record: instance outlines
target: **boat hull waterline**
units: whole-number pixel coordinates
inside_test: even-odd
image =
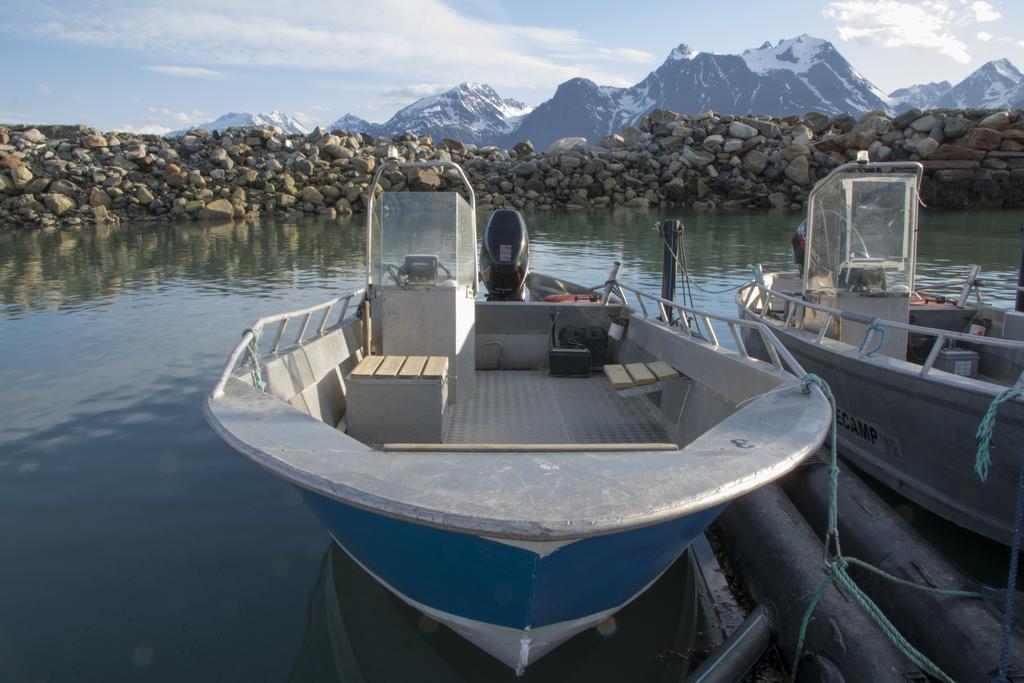
[[[684,551],[718,515],[724,504],[650,527],[568,541],[512,541],[454,532],[379,515],[305,490],[304,497],[341,548],[369,574],[405,602],[447,626],[520,673],[529,664],[569,638],[609,617],[644,592]]]

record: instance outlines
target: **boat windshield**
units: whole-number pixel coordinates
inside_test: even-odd
[[[452,286],[475,289],[476,273],[476,242],[474,218],[469,204],[456,192],[384,192],[378,198],[371,216],[368,284],[380,287]]]
[[[806,266],[804,270],[804,292],[830,294],[843,291],[871,294],[906,295],[913,290],[917,209],[917,175],[909,173],[871,173],[853,171],[845,173],[837,173],[822,181],[811,194],[808,217]]]

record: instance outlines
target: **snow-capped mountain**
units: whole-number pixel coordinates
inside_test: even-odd
[[[944,81],[913,85],[905,88],[898,89],[890,93],[889,97],[894,103],[894,110],[901,111],[913,108],[925,109],[934,108],[936,103],[952,89],[952,83]]]
[[[304,135],[309,134],[309,129],[293,117],[275,110],[270,113],[236,112],[228,113],[212,121],[196,125],[189,128],[173,131],[167,134],[170,137],[183,135],[189,130],[201,128],[212,132],[232,128],[261,127],[276,127],[281,129],[283,133],[291,135],[297,134]]]
[[[373,135],[377,135],[382,124],[372,123],[350,113],[347,113],[340,117],[327,127],[327,130],[338,130],[350,133],[364,132]]]
[[[967,107],[992,108],[1016,104],[1024,100],[1024,75],[1007,58],[986,63],[955,86],[935,102],[933,106],[947,108],[963,108]]]
[[[362,132],[378,136],[391,136],[411,131],[419,135],[430,134],[436,141],[448,137],[471,143],[490,143],[514,130],[523,116],[531,111],[531,107],[512,99],[501,98],[489,85],[466,82],[438,95],[424,97],[401,109],[385,123],[372,123],[352,114],[345,114],[327,128],[351,132]]]
[[[891,99],[857,72],[829,41],[802,35],[773,45],[769,42],[739,55],[722,55],[696,51],[684,44],[675,48],[663,64],[639,83],[629,88],[601,87],[586,79],[573,79],[560,85],[554,96],[523,118],[520,127],[502,141],[509,144],[515,139],[529,138],[541,148],[559,137],[571,135],[584,136],[591,140],[637,122],[653,108],[665,108],[689,115],[705,108],[728,114],[789,115],[817,111],[833,114],[848,112],[858,113],[891,107]]]
[[[466,82],[438,95],[424,97],[400,110],[386,122],[375,127],[374,132],[381,135],[394,135],[409,131],[422,135],[429,134],[436,140],[448,137],[471,143],[488,143],[514,130],[522,117],[531,111],[531,107],[512,99],[503,99],[489,86],[485,84]]]

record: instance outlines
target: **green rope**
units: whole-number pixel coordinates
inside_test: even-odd
[[[837,583],[855,599],[896,647],[918,668],[944,683],[954,683],[953,679],[909,642],[892,623],[874,601],[862,591],[847,571],[848,565],[855,565],[901,585],[930,593],[958,597],[981,598],[982,594],[974,592],[933,588],[902,579],[859,559],[844,557],[841,551],[838,528],[838,473],[836,408],[835,399],[827,383],[815,374],[807,374],[803,380],[804,391],[809,394],[811,385],[817,386],[829,401],[832,409],[829,472],[829,520],[825,538],[826,553],[832,553],[827,560],[828,573],[811,598],[801,623],[790,674],[790,682],[795,681],[799,662],[803,651],[807,629],[816,606],[830,585]]]
[[[950,589],[945,589],[937,588],[920,584],[904,579],[898,577],[885,571],[880,568],[853,557],[845,557],[846,562],[855,565],[872,572],[892,582],[922,591],[934,594],[956,597],[973,598],[983,598],[985,594],[975,591],[965,591]]]
[[[253,384],[259,391],[264,391],[267,383],[263,380],[258,357],[258,347],[259,331],[250,329],[246,332],[252,331],[252,337],[247,347],[249,356],[250,372]]]
[[[1001,649],[996,681],[1008,681],[1010,638],[1014,612],[1015,588],[1017,580],[1022,529],[1024,525],[1024,460],[1022,460],[1018,476],[1018,487],[1015,505],[1014,527],[1012,534],[1007,586],[1004,608]],[[1001,404],[1024,395],[1024,385],[1015,385],[998,394],[990,404],[979,425],[976,435],[978,443],[974,470],[982,482],[986,482],[991,462],[990,444],[995,428],[998,408]]]
[[[886,333],[884,326],[878,323],[876,318],[867,326],[864,337],[858,348],[858,353],[863,353],[866,344],[872,332],[878,332],[878,343],[872,350],[866,353],[866,357],[871,357],[880,350],[885,345]]]
[[[976,433],[976,438],[978,442],[974,470],[982,482],[986,481],[991,463],[990,444],[995,427],[997,410],[1001,404],[1019,397],[1024,396],[1024,385],[1009,388],[1000,393],[990,404],[980,423]]]

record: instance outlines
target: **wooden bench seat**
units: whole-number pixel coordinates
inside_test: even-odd
[[[382,356],[366,356],[352,371],[350,377],[365,379],[435,379],[442,378],[447,374],[448,366],[448,358],[444,356],[409,356],[386,355]]]
[[[662,360],[649,363],[611,364],[604,364],[604,373],[616,390],[628,389],[637,386],[648,385],[679,378],[681,374]]]

